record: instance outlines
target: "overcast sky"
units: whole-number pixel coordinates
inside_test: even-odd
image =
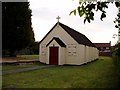
[[[87,23],[87,21],[84,25],[83,21],[84,19],[79,17],[78,15],[74,16],[75,15],[69,15],[70,11],[74,10],[78,5],[78,1],[80,0],[28,0],[30,3],[30,7],[32,10],[32,25],[35,35],[35,39],[36,41],[40,41],[47,33],[57,22],[56,17],[59,15],[61,17],[60,22],[76,30],[85,35],[94,43],[109,43],[107,42],[111,41],[113,46],[117,41],[118,38],[116,36],[115,40],[113,37],[112,39],[113,34],[117,34],[118,30],[118,29],[115,28],[115,24],[113,22],[115,19],[116,15],[118,11],[114,4],[110,4],[108,9],[106,10],[107,12],[107,17],[103,19],[103,21],[100,20],[100,17],[101,13],[99,12],[95,13],[95,20],[90,23]]]

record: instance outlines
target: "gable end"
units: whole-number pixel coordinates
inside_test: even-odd
[[[80,44],[88,46],[96,47],[86,36],[82,34],[67,26],[59,22],[60,23],[56,23],[53,27],[45,36],[39,43],[40,44],[47,36],[57,25],[58,24],[71,36],[74,40]],[[59,41],[58,40],[58,42],[59,42]]]
[[[39,43],[40,44],[47,36],[57,25],[57,22],[52,28],[44,37]]]
[[[46,45],[46,47],[54,40],[62,47],[66,47],[66,46],[63,42],[63,41],[56,37],[52,37],[54,38]]]

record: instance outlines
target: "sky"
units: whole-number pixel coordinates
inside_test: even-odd
[[[76,9],[79,4],[79,0],[28,0],[30,3],[30,8],[32,11],[32,25],[34,32],[35,36],[35,40],[38,41],[42,40],[42,39],[49,31],[57,22],[57,16],[59,16],[62,18],[59,21],[64,24],[83,34],[87,37],[94,43],[109,43],[111,40],[111,44],[114,45],[117,41],[118,37],[116,35],[116,38],[112,38],[113,36],[113,34],[117,34],[118,33],[118,29],[116,28],[115,27],[114,21],[117,14],[118,13],[118,9],[116,8],[114,4],[109,4],[108,9],[106,9],[107,13],[106,12],[107,17],[103,19],[103,21],[100,20],[100,18],[101,12],[95,12],[95,14],[94,21],[93,21],[90,23],[86,22],[84,25],[84,20],[83,16],[82,18],[77,14],[75,17],[73,14],[71,15],[68,14],[73,10]]]

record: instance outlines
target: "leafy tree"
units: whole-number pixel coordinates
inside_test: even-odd
[[[35,42],[33,43],[24,49],[23,49],[19,51],[17,51],[18,56],[19,54],[22,55],[26,55],[39,54],[39,43],[37,42]]]
[[[39,54],[39,42],[37,42],[33,43],[33,44],[29,46],[31,50],[33,53],[34,54]]]
[[[100,11],[101,12],[101,16],[100,19],[102,20],[104,20],[102,19],[106,17],[106,13],[105,9],[108,8],[108,4],[110,3],[114,3],[117,8],[120,7],[120,2],[115,1],[115,0],[112,2],[106,2],[98,1],[97,3],[97,0],[96,1],[92,0],[94,1],[85,0],[87,1],[83,0],[81,0],[79,1],[79,5],[76,10],[75,8],[74,10],[70,12],[70,15],[73,13],[75,16],[77,11],[80,17],[84,17],[84,24],[87,20],[90,24],[91,20],[94,20],[94,12]],[[119,25],[117,24],[120,23],[120,12],[119,14],[118,12],[117,17],[114,22],[116,24],[115,26],[117,29]]]
[[[102,19],[106,17],[106,13],[105,9],[108,8],[108,4],[110,3],[114,3],[117,8],[119,9],[120,7],[120,1],[118,2],[114,0],[113,2],[105,2],[97,1],[99,2],[90,1],[92,2],[85,1],[85,0],[81,2],[81,0],[79,2],[79,5],[76,10],[75,8],[74,10],[70,12],[70,15],[73,13],[75,16],[77,11],[80,17],[84,17],[84,24],[87,20],[90,24],[91,20],[94,20],[94,12],[97,11],[95,12],[100,11],[101,12],[101,16],[100,19],[102,20],[104,20]],[[118,45],[117,43],[113,49],[113,58],[115,65],[117,67],[118,73],[117,71],[118,75],[119,79],[120,79],[120,43],[118,43]],[[117,19],[116,17],[114,23],[116,24],[115,27],[118,28],[120,27],[120,11],[117,15]],[[120,35],[120,32],[118,32],[118,35]],[[118,81],[120,82],[120,80]]]
[[[31,11],[29,7],[29,2],[3,2],[2,5],[2,49],[5,50],[9,50],[10,54],[10,56],[15,56],[15,51],[20,50],[24,48],[25,48],[32,43],[34,43],[35,39],[34,38],[34,33],[31,26]]]

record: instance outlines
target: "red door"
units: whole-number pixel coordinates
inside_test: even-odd
[[[50,47],[49,54],[49,64],[58,65],[58,47]]]

